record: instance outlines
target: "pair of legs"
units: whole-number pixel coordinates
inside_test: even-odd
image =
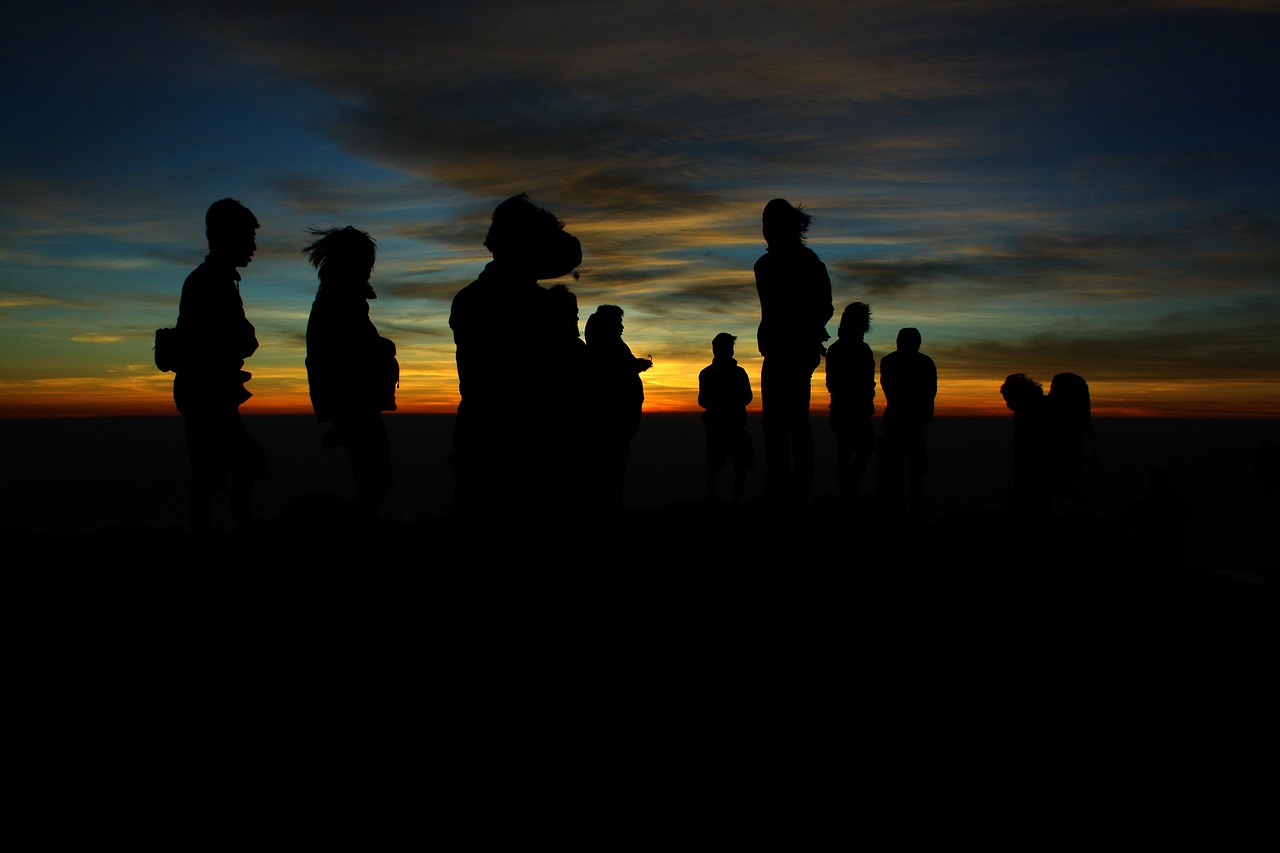
[[[380,513],[387,493],[393,484],[389,441],[380,411],[333,417],[333,441],[345,448],[355,483],[360,508],[367,515],[376,516]]]
[[[184,415],[184,427],[191,470],[188,512],[189,527],[192,533],[205,534],[213,530],[213,496],[230,486],[229,506],[235,530],[243,532],[253,523],[254,484],[266,474],[267,458],[259,443],[245,432],[239,409],[231,408]]]
[[[876,483],[877,500],[892,512],[901,512],[903,505],[903,478],[905,473],[907,489],[907,510],[911,521],[920,521],[922,513],[924,477],[927,472],[927,457],[924,427],[900,426],[885,429],[877,446],[878,457]]]
[[[709,424],[706,429],[707,466],[705,476],[705,487],[707,500],[715,500],[718,489],[719,471],[727,464],[731,464],[733,473],[731,498],[735,504],[741,501],[745,491],[746,473],[755,465],[750,436],[741,425],[721,426]]]
[[[844,412],[833,411],[830,416],[830,424],[836,438],[837,466],[837,480],[842,498],[851,498],[861,494],[861,484],[875,449],[875,430],[872,416],[852,416]]]
[[[814,479],[814,448],[810,416],[811,376],[818,363],[811,358],[782,358],[776,356],[765,358],[761,371],[762,424],[765,438],[766,468],[764,478],[765,494],[778,499],[803,503],[811,496]]]

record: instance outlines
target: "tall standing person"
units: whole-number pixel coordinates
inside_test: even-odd
[[[236,532],[245,532],[253,523],[254,483],[265,475],[268,461],[260,445],[245,431],[239,407],[252,396],[245,386],[252,375],[243,369],[244,363],[259,348],[255,329],[246,316],[240,290],[240,269],[247,266],[256,252],[256,231],[260,226],[254,215],[237,200],[225,198],[213,203],[205,213],[208,253],[203,262],[185,279],[180,299],[177,329],[182,354],[175,372],[174,399],[183,421],[191,469],[188,516],[191,533],[205,536],[213,530],[213,496],[230,486],[230,511]]]
[[[762,214],[762,231],[768,250],[753,266],[762,314],[757,335],[758,347],[763,359],[760,384],[766,463],[764,483],[766,498],[787,503],[805,504],[812,493],[814,477],[814,451],[810,417],[811,378],[821,361],[829,334],[824,326],[834,314],[831,284],[826,266],[804,242],[813,216],[781,197],[767,202]]]

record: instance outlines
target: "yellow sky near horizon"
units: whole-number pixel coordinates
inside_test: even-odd
[[[134,375],[118,379],[63,378],[22,382],[0,381],[0,418],[44,418],[178,415],[172,400],[172,376],[142,364]],[[1280,402],[1271,383],[1242,381],[1225,390],[1219,380],[1190,380],[1155,384],[1090,381],[1094,417],[1219,418],[1280,418]],[[643,375],[646,413],[697,413],[697,372],[706,364],[692,362],[663,364],[660,360]],[[1005,417],[1009,414],[998,391],[1004,376],[985,379],[948,378],[941,366],[936,417]],[[255,395],[240,408],[244,415],[312,415],[304,369],[292,372],[256,373],[247,386]],[[414,385],[416,369],[402,362],[402,383],[397,395],[398,414],[453,414],[457,405],[457,394]],[[821,365],[813,376],[811,410],[816,418],[825,415],[829,401]],[[739,360],[748,371],[756,397],[748,410],[759,414],[759,360]],[[876,414],[882,414],[883,400],[877,397]],[[1037,377],[1047,389],[1051,376]],[[254,372],[252,358],[245,366]]]

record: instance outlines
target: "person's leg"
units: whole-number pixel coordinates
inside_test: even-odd
[[[924,479],[927,469],[927,463],[925,439],[923,428],[917,431],[913,431],[907,450],[906,462],[909,479],[910,518],[914,521],[919,521],[922,516],[922,510]]]
[[[376,516],[381,512],[387,493],[393,485],[389,441],[381,414],[375,412],[344,419],[338,425],[346,439],[345,445],[361,510],[369,516]]]
[[[864,478],[874,451],[875,443],[875,430],[872,417],[860,418],[852,433],[852,437],[850,441],[852,448],[852,459],[848,471],[848,478],[851,485],[852,493],[856,495],[861,493],[861,484]]]
[[[901,440],[892,426],[882,432],[876,446],[877,460],[875,480],[875,498],[877,506],[884,512],[894,517],[899,517],[904,513],[903,498],[903,468],[904,464]]]
[[[192,534],[205,535],[213,530],[213,495],[226,487],[229,463],[228,457],[217,418],[206,413],[184,415],[184,429],[190,466],[190,480],[188,496],[188,524]]]
[[[853,457],[853,444],[843,414],[837,411],[832,411],[829,416],[828,422],[834,436],[836,444],[836,478],[841,497],[846,498],[852,496],[852,484],[850,480],[851,470],[851,464]]]
[[[800,369],[793,378],[792,397],[792,417],[791,436],[794,463],[793,478],[793,499],[799,503],[805,503],[811,498],[815,474],[815,459],[811,419],[809,409],[811,401],[811,373]]]
[[[256,482],[266,476],[267,460],[265,452],[259,443],[245,432],[238,409],[227,416],[225,430],[225,440],[230,458],[229,470],[231,483],[230,508],[235,530],[248,533],[255,523],[254,504]]]
[[[707,460],[704,480],[706,500],[714,501],[717,489],[718,470],[720,466],[718,458],[718,443],[714,427],[708,425],[705,432]]]
[[[790,443],[787,404],[787,392],[785,366],[776,358],[765,358],[761,370],[761,391],[762,425],[765,442],[764,492],[769,496],[780,497],[785,494],[790,476]]]

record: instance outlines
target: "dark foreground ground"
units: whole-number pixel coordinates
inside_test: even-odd
[[[374,529],[354,528],[339,501],[316,495],[254,534],[196,542],[180,528],[148,532],[116,528],[70,537],[10,534],[19,552],[34,555],[5,574],[18,643],[19,698],[54,765],[143,766],[175,774],[191,762],[288,775],[354,767],[376,775],[449,766],[475,768],[594,762],[681,773],[855,762],[894,774],[913,762],[1069,762],[1086,750],[1166,750],[1170,738],[1248,763],[1257,759],[1252,731],[1273,727],[1275,580],[1264,573],[1183,567],[1143,553],[1121,528],[1089,514],[1059,516],[1052,525],[1058,547],[1049,553],[1014,535],[1002,511],[958,513],[918,525],[855,514],[866,508],[826,499],[791,517],[759,504],[735,507],[692,504],[632,512],[622,527],[602,523],[570,543],[543,526],[497,528],[452,513],[426,522],[383,522]],[[818,535],[839,516],[852,535],[836,544]]]
[[[1007,781],[1132,763],[1148,771],[1198,755],[1229,763],[1233,773],[1272,772],[1275,708],[1275,566],[1264,549],[1274,540],[1275,503],[1256,498],[1205,526],[1236,543],[1215,560],[1157,553],[1109,513],[1064,511],[1047,524],[1027,526],[987,500],[945,504],[941,488],[920,524],[821,493],[803,508],[786,510],[754,500],[735,506],[684,498],[588,518],[539,507],[525,518],[470,518],[454,510],[355,525],[347,497],[317,488],[264,515],[258,531],[195,541],[179,522],[182,500],[171,496],[167,525],[107,524],[69,533],[10,526],[4,583],[11,645],[11,733],[31,759],[29,784],[117,787],[125,777],[180,798],[229,778],[262,794],[310,778],[436,780],[546,768],[658,774],[670,785],[694,786],[702,774],[856,773],[887,785],[918,785],[918,773],[946,773],[957,785],[980,768]]]

